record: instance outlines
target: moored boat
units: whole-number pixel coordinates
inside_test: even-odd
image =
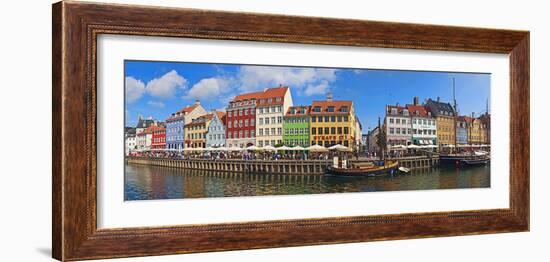
[[[392,161],[378,160],[380,161],[375,161],[359,163],[354,163],[349,167],[339,167],[329,166],[327,170],[327,174],[337,176],[351,176],[349,177],[367,176],[372,177],[377,176],[381,176],[395,174],[398,170],[398,161]]]
[[[490,163],[490,154],[483,152],[476,152],[473,154],[440,154],[440,166],[445,167],[456,167],[458,168],[474,166],[486,165]]]

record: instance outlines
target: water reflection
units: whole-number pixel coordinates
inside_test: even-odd
[[[311,175],[259,175],[205,171],[127,164],[125,170],[125,200],[167,199],[216,197],[311,194],[324,193],[359,192],[388,191],[468,188],[481,188],[490,186],[490,166],[478,167],[464,170],[448,169],[437,169],[415,170],[409,175],[400,175],[381,177],[360,177],[354,178]]]

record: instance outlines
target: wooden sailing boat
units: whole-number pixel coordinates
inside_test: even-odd
[[[441,167],[451,167],[462,168],[474,166],[486,165],[490,163],[490,154],[486,152],[478,151],[472,152],[458,152],[440,153],[439,158],[439,162]],[[454,114],[453,118],[455,134],[454,139],[454,148],[457,148],[456,128],[457,116],[457,108],[455,96],[455,80],[453,77],[453,106]],[[486,109],[488,114],[488,104]]]

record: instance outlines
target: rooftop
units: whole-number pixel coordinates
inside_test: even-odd
[[[415,116],[423,117],[427,117],[429,116],[428,112],[424,106],[416,105],[412,105],[408,104],[410,105],[406,105],[406,107],[408,110],[410,115]]]
[[[310,114],[349,114],[351,110],[353,105],[353,101],[344,100],[336,101],[328,100],[324,100],[322,101],[313,101],[311,107]]]
[[[288,109],[285,116],[305,116],[309,114],[311,109],[311,106],[292,106],[288,108]]]

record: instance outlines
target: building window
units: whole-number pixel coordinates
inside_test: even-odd
[[[400,124],[401,123],[401,119],[396,119],[396,124]]]
[[[334,112],[334,106],[328,106],[327,109],[328,112]]]
[[[335,116],[331,116],[331,122],[336,122],[336,117]]]
[[[316,122],[316,119],[318,119],[314,116],[311,117],[311,122]]]
[[[266,117],[264,121],[264,122],[266,125],[269,124],[269,118]]]
[[[261,127],[259,130],[259,136],[263,136],[263,130]]]
[[[318,122],[323,122],[323,117],[321,116],[318,117]]]
[[[275,128],[271,128],[271,135],[275,135]]]
[[[280,135],[282,135],[282,128],[278,128],[277,130],[277,134]]]
[[[282,123],[283,118],[281,117],[283,116],[279,116],[278,119],[278,123]]]
[[[324,118],[324,122],[329,122],[329,116],[325,116]]]
[[[319,106],[315,106],[313,110],[315,112],[321,112],[321,107]]]
[[[344,122],[348,122],[348,116],[344,116]]]
[[[329,127],[325,127],[324,129],[324,133],[326,134],[330,134],[329,131],[330,133]]]
[[[318,133],[319,135],[323,135],[323,130],[320,126],[318,129]]]
[[[336,134],[336,128],[335,127],[331,127],[331,134]]]
[[[316,135],[316,128],[312,128],[311,130],[311,134],[314,135]]]

